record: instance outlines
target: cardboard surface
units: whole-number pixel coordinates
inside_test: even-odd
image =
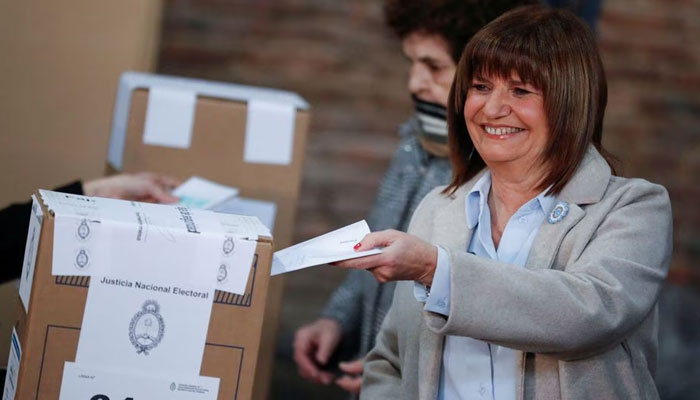
[[[43,204],[45,215],[39,247],[29,311],[26,315],[20,303],[16,304],[19,320],[16,326],[23,352],[20,368],[16,399],[58,399],[64,361],[74,361],[78,343],[90,277],[53,276],[51,272],[52,266],[54,219]],[[245,295],[216,291],[201,370],[201,375],[221,378],[219,399],[248,399],[252,397],[254,374],[257,362],[268,286],[272,252],[272,238],[261,238],[258,243]]]
[[[115,2],[98,2],[87,0],[41,1],[40,0],[0,1],[0,52],[2,59],[0,70],[0,118],[2,129],[0,136],[0,178],[0,208],[14,201],[26,201],[36,187],[54,188],[78,179],[89,179],[103,175],[112,111],[119,76],[125,70],[151,71],[156,64],[163,0],[123,0]]]
[[[145,145],[143,138],[149,90],[137,89],[132,94],[123,162],[123,172],[151,171],[164,173],[183,179],[196,175],[227,185],[239,188],[241,196],[275,202],[278,207],[274,233],[276,248],[285,248],[292,244],[295,211],[297,205],[310,116],[309,111],[297,111],[295,121],[293,157],[290,165],[253,164],[244,162],[243,157],[247,109],[246,103],[202,97],[197,98],[191,145],[188,149]]]
[[[0,284],[0,303],[3,307],[0,307],[0,368],[6,368],[8,359],[12,329],[15,324],[17,319],[16,304],[19,300],[18,289],[18,279]]]
[[[274,228],[275,248],[280,249],[292,245],[295,215],[301,183],[302,169],[310,120],[310,111],[297,110],[295,117],[292,159],[289,165],[246,163],[244,158],[247,106],[245,102],[198,96],[190,146],[186,149],[148,145],[143,143],[143,136],[148,103],[149,89],[137,89],[132,92],[124,148],[122,172],[133,172],[145,170],[160,172],[183,179],[196,175],[238,188],[241,196],[275,202],[277,206],[277,215]],[[284,277],[275,277],[268,291],[268,298],[254,391],[252,398],[262,400],[267,398],[274,359],[277,329],[279,324],[284,283]],[[108,165],[107,172],[115,172],[114,168]]]

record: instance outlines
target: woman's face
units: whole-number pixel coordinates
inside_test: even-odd
[[[449,93],[456,69],[456,65],[451,56],[447,42],[439,35],[414,32],[405,37],[402,42],[403,53],[411,64],[410,68],[408,84],[409,91],[422,100],[446,106]]]
[[[464,109],[464,115],[468,131],[477,151],[488,166],[492,167],[500,163],[511,163],[516,162],[528,168],[538,165],[547,146],[549,132],[542,92],[532,86],[521,82],[517,73],[513,73],[510,79],[506,80],[499,78],[475,77],[467,93]]]

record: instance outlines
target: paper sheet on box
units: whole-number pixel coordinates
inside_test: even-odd
[[[272,237],[269,229],[255,216],[242,215],[238,215],[222,213],[217,213],[218,218],[225,232],[236,237],[241,238],[256,240],[261,236],[266,237]]]
[[[276,213],[276,204],[272,202],[258,200],[238,197],[235,197],[227,200],[211,208],[213,211],[232,214],[247,215],[257,217],[270,231],[274,230],[274,226]]]
[[[257,244],[257,240],[259,236],[271,237],[270,233],[264,225],[255,217],[239,215],[216,213],[219,221],[226,236],[221,247],[222,251],[216,279],[217,284],[216,289],[237,294],[244,294],[249,278]]]
[[[248,163],[256,163],[290,165],[292,158],[294,135],[295,109],[293,105],[253,99],[248,102],[244,151],[244,161]]]
[[[366,222],[363,220],[320,236],[282,250],[275,252],[271,271],[271,275],[276,275],[318,265],[326,264],[332,262],[356,258],[381,253],[380,249],[374,249],[367,251],[357,252],[353,250],[354,245],[362,240],[370,231]]]
[[[214,285],[203,286],[180,280],[170,280],[163,278],[130,278],[118,275],[92,276],[85,308],[76,357],[76,362],[98,364],[107,363],[111,366],[137,370],[157,371],[199,375],[213,301]]]
[[[43,197],[55,215],[53,260],[52,273],[56,275],[78,275],[109,274],[117,271],[132,278],[146,274],[157,266],[167,266],[170,278],[197,281],[204,285],[215,281],[224,235],[215,213],[194,210],[184,207],[169,206],[63,194],[41,191]],[[153,268],[137,269],[131,259],[145,260]]]
[[[224,185],[196,176],[192,176],[174,190],[172,194],[180,199],[179,204],[192,208],[203,209],[209,209],[237,195],[238,189]]]
[[[230,237],[223,243],[223,255],[217,273],[217,284],[216,289],[232,293],[244,295],[247,282],[248,281],[252,263],[257,245],[256,241]]]
[[[184,207],[132,202],[72,195],[40,190],[42,197],[55,216],[52,275],[70,275],[89,276],[117,274],[132,279],[159,278],[161,269],[166,271],[168,279],[187,281],[203,285],[217,285],[218,289],[238,294],[244,293],[254,255],[255,243],[259,236],[270,236],[269,230],[255,217],[231,215],[202,210],[194,210]],[[229,273],[226,285],[218,284],[223,263]],[[231,243],[240,239],[248,239],[239,246],[241,251],[234,253],[229,250]]]
[[[196,93],[192,91],[163,87],[154,87],[149,90],[149,96],[144,129],[143,140],[145,144],[185,149],[190,148],[195,111]]]
[[[123,370],[95,365],[65,362],[59,400],[95,399],[98,394],[102,395],[101,400],[112,399],[118,400],[127,399],[136,399],[209,400],[217,400],[220,378],[175,374],[163,374],[153,370],[147,371],[137,371]]]
[[[32,211],[30,217],[28,236],[25,248],[24,258],[19,288],[19,295],[26,312],[28,312],[37,254],[38,245],[40,240],[41,228],[43,220],[43,212],[35,196],[32,194]]]

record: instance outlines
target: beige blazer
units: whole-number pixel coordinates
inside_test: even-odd
[[[466,336],[519,350],[517,399],[658,399],[658,393],[654,381],[657,345],[657,297],[671,258],[672,222],[669,198],[664,187],[639,179],[629,179],[613,176],[601,155],[592,146],[576,173],[557,198],[568,203],[568,214],[556,224],[543,221],[524,268],[478,257],[466,252],[472,233],[466,226],[465,198],[478,177],[459,188],[453,196],[443,196],[437,188],[425,198],[414,214],[409,232],[448,250],[451,268],[451,309],[448,317],[424,311],[413,295],[413,282],[399,282],[392,305],[365,365],[361,399],[437,399],[444,335]]]

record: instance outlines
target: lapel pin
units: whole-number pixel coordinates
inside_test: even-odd
[[[562,201],[557,203],[553,209],[548,217],[548,221],[551,225],[557,223],[563,219],[567,215],[569,208],[568,203]]]

